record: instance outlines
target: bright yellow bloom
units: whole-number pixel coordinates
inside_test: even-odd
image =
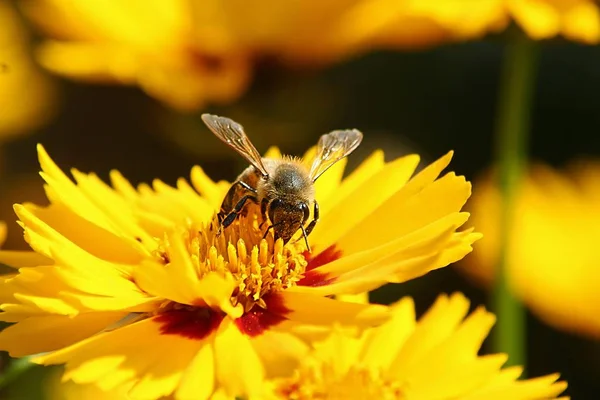
[[[393,318],[379,327],[367,329],[360,337],[354,337],[340,331],[333,332],[328,338],[314,345],[314,350],[303,361],[292,377],[272,381],[273,399],[308,400],[354,400],[371,399],[394,400],[446,399],[465,400],[526,400],[555,398],[567,388],[566,382],[557,382],[558,374],[522,381],[517,380],[523,370],[519,367],[501,368],[507,358],[504,354],[478,356],[479,349],[495,321],[495,317],[480,307],[467,317],[469,302],[463,295],[457,294],[448,297],[443,294],[420,320],[416,321],[413,300],[406,297],[392,306]]]
[[[534,39],[545,39],[561,35],[569,39],[591,44],[600,43],[600,5],[594,0],[504,0],[511,15],[527,34]]]
[[[581,165],[569,174],[562,174],[542,165],[535,166],[525,181],[516,202],[514,214],[514,228],[510,235],[507,265],[509,282],[516,293],[539,318],[556,327],[600,338],[600,271],[598,267],[600,258],[596,250],[600,232],[600,165],[596,164]],[[468,272],[487,283],[491,282],[499,253],[498,221],[500,209],[500,199],[498,191],[489,178],[480,181],[470,203],[474,221],[486,236],[478,247],[478,251],[468,258]]]
[[[55,88],[52,83],[40,70],[34,63],[29,52],[29,38],[17,14],[8,1],[1,1],[0,6],[0,56],[0,138],[17,134],[26,133],[46,122],[51,115],[55,104]]]
[[[74,184],[39,147],[39,156],[50,206],[16,205],[15,209],[33,252],[0,251],[0,262],[19,268],[17,276],[7,278],[0,286],[1,320],[17,323],[0,332],[0,347],[15,357],[48,352],[35,361],[44,364],[66,364],[66,376],[78,383],[94,382],[104,390],[126,387],[133,397],[153,398],[173,394],[177,398],[207,399],[215,390],[229,394],[258,394],[264,377],[288,372],[308,349],[302,340],[334,325],[366,327],[381,323],[389,317],[388,307],[341,302],[328,297],[371,290],[388,282],[403,282],[463,258],[480,235],[469,230],[457,232],[469,215],[460,211],[472,191],[469,182],[451,172],[439,177],[451,160],[451,152],[411,178],[420,158],[413,155],[385,163],[381,151],[376,152],[343,181],[344,161],[339,162],[316,182],[316,196],[321,205],[321,220],[310,237],[313,254],[306,253],[303,240],[284,245],[269,235],[264,239],[253,210],[216,236],[215,215],[230,183],[214,183],[196,166],[191,174],[192,187],[182,178],[175,189],[159,181],[134,189],[117,171],[111,174],[114,190],[93,175],[73,170]]]

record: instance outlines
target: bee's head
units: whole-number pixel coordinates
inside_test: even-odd
[[[297,201],[288,199],[277,198],[270,201],[268,208],[268,216],[273,227],[275,239],[282,238],[284,242],[288,242],[295,233],[308,219],[310,215],[309,206],[307,202],[302,200]]]

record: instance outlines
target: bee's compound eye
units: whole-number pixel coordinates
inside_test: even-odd
[[[279,208],[283,205],[283,201],[280,199],[275,199],[271,201],[269,205],[270,209],[275,209]]]
[[[271,221],[271,223],[276,223],[275,220],[275,210],[282,207],[283,205],[283,201],[279,199],[274,199],[269,203],[268,208],[268,216]]]
[[[302,211],[304,215],[304,219],[302,220],[306,221],[308,220],[310,215],[310,211],[307,203],[303,202],[301,203],[300,204],[300,208]]]

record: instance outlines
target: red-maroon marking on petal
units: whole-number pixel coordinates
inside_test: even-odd
[[[221,313],[206,307],[187,308],[167,311],[155,317],[155,321],[161,324],[160,330],[161,334],[170,335],[179,335],[190,339],[201,340],[205,339],[209,334],[217,329],[225,316]]]
[[[305,276],[297,282],[297,286],[304,286],[315,287],[328,285],[334,282],[335,278],[329,276],[329,274],[323,273],[316,271],[309,271],[303,275]]]
[[[262,334],[265,330],[286,320],[285,315],[292,311],[285,306],[281,297],[276,295],[271,295],[264,298],[267,308],[265,309],[255,306],[250,311],[245,313],[242,317],[238,318],[235,322],[241,332],[252,337]]]
[[[307,272],[326,264],[330,263],[342,257],[342,250],[337,248],[336,244],[333,244],[318,254],[314,257],[312,257],[312,254],[307,251],[304,254],[305,258],[308,262],[305,271]]]

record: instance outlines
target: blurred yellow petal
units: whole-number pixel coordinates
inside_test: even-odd
[[[67,2],[49,0],[26,2],[25,12],[43,28],[60,38],[75,39],[71,41],[48,41],[41,46],[38,53],[41,63],[50,70],[77,79],[98,82],[113,82],[129,85],[138,85],[149,94],[182,111],[196,109],[209,102],[226,102],[237,98],[248,84],[250,73],[249,56],[232,48],[209,48],[202,43],[195,47],[191,37],[194,23],[188,10],[188,2],[180,1],[165,2],[160,0],[148,2],[134,1],[124,6],[112,0]],[[48,22],[43,6],[50,10],[56,21],[61,21],[60,25]]]
[[[0,56],[0,109],[2,113],[0,120],[0,141],[4,137],[30,132],[44,124],[53,116],[58,101],[55,84],[42,73],[32,59],[28,46],[30,41],[20,16],[9,2],[3,1],[0,5]]]
[[[570,39],[590,44],[600,43],[600,6],[592,0],[574,0],[570,1],[548,0],[506,0],[508,10],[520,26],[534,39],[543,39],[561,35]]]
[[[3,244],[6,238],[7,232],[7,228],[5,223],[4,222],[0,222],[0,246]]]

